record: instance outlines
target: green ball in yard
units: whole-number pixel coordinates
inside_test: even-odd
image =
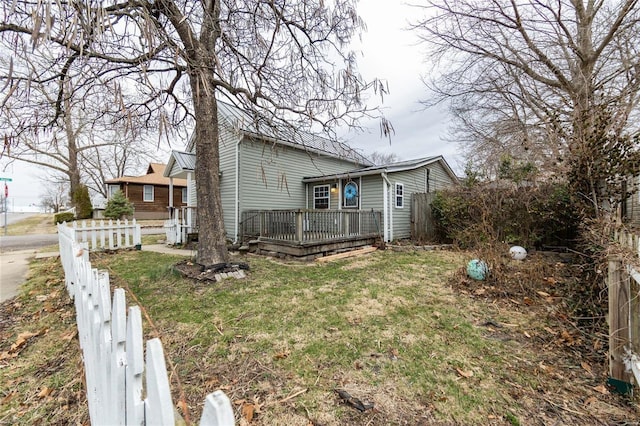
[[[467,269],[467,275],[471,278],[475,280],[481,280],[479,281],[485,280],[488,274],[489,270],[488,265],[484,261],[477,259],[473,259],[468,262]]]

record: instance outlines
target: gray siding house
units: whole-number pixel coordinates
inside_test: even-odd
[[[457,183],[457,178],[442,156],[432,157],[375,167],[363,156],[345,145],[303,132],[275,130],[271,127],[261,126],[247,113],[225,103],[219,102],[221,194],[226,234],[229,240],[237,242],[247,233],[247,224],[252,223],[250,229],[260,228],[260,238],[269,236],[263,231],[269,227],[271,238],[278,232],[300,243],[307,239],[306,234],[327,237],[320,228],[333,229],[332,237],[354,237],[365,229],[386,241],[410,237],[410,199],[414,192],[431,192]],[[186,179],[189,190],[187,204],[177,221],[194,228],[196,201],[194,174],[195,160],[194,143],[190,142],[184,151],[172,151],[164,176]],[[314,212],[325,216],[313,216]]]
[[[330,176],[304,177],[303,182],[314,188],[318,185],[335,185],[337,189],[336,193],[342,195],[335,200],[337,208],[358,208],[364,210],[376,210],[382,212],[382,225],[384,240],[389,241],[411,237],[411,199],[414,193],[429,193],[457,184],[458,180],[455,174],[442,156],[436,156],[405,161],[379,166],[372,166]],[[354,187],[356,196],[349,200],[348,186]]]

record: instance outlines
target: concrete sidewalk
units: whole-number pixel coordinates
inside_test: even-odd
[[[0,303],[17,295],[19,291],[19,287],[26,281],[29,268],[29,264],[32,259],[41,259],[60,256],[58,252],[40,252],[36,249],[23,250],[6,252],[0,252]],[[195,257],[197,251],[193,250],[178,249],[167,246],[163,244],[154,244],[150,245],[143,245],[141,250],[188,257]]]
[[[195,257],[197,252],[196,250],[180,249],[175,248],[168,246],[164,244],[152,244],[148,245],[142,245],[142,251],[150,251],[165,254],[176,255],[188,257]]]

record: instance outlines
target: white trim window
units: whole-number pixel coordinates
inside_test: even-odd
[[[152,185],[144,185],[143,188],[143,201],[146,202],[153,202],[154,200],[154,186]]]
[[[110,199],[114,194],[120,190],[120,185],[109,184],[108,187],[108,199]]]
[[[319,185],[313,187],[314,194],[313,203],[314,209],[330,209],[330,185]]]
[[[181,202],[184,204],[188,204],[188,188],[185,187],[181,189]]]
[[[395,186],[395,207],[398,208],[403,208],[404,206],[404,185],[401,183],[396,183]]]

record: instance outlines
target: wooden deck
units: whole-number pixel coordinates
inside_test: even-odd
[[[328,254],[373,244],[382,238],[381,212],[357,210],[301,210],[276,210],[246,211],[242,213],[241,230],[241,241],[249,247],[264,252],[287,255],[297,257],[305,257]]]

